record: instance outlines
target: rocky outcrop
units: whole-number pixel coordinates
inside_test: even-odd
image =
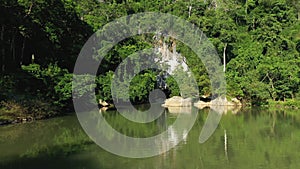
[[[107,102],[100,99],[99,101],[100,109],[103,111],[114,109],[115,109],[115,105],[113,104],[107,103]]]
[[[206,108],[206,107],[210,108],[215,111],[221,114],[227,114],[228,111],[230,111],[234,114],[235,114],[241,109],[242,105],[242,104],[238,99],[234,98],[229,101],[225,98],[223,98],[219,97],[209,102],[199,101],[195,103],[194,102],[194,106],[200,109]]]
[[[230,100],[234,103],[236,104],[234,105],[242,106],[242,105],[241,101],[236,98],[234,98]]]
[[[211,102],[206,102],[199,100],[198,102],[194,103],[194,106],[200,109],[207,108],[205,107],[210,107],[211,106]]]
[[[192,100],[191,98],[187,98],[185,99],[179,96],[175,96],[173,97],[166,100],[165,99],[165,103],[161,106],[166,107],[185,107],[192,106]]]
[[[218,106],[214,105],[210,107],[211,110],[217,113],[222,114],[227,114],[229,112],[233,113],[231,114],[236,114],[241,110],[242,106]]]
[[[242,106],[241,102],[238,99],[234,98],[230,100],[232,101],[229,101],[225,98],[223,98],[219,97],[209,102],[207,102],[201,101],[201,100],[195,103],[194,102],[194,106],[203,109],[201,108],[216,106]]]
[[[99,99],[99,104],[103,107],[108,107],[110,104],[105,101],[104,101],[101,99]]]

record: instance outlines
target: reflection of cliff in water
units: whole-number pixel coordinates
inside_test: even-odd
[[[176,157],[176,152],[178,148],[179,148],[181,144],[185,144],[189,141],[187,140],[189,131],[189,129],[180,126],[187,126],[186,123],[191,123],[191,119],[189,118],[196,118],[195,114],[197,114],[197,109],[196,109],[192,107],[170,107],[165,109],[166,118],[163,124],[161,124],[165,126],[165,130],[167,130],[167,135],[168,136],[160,138],[162,139],[161,143],[162,143],[161,147],[161,151],[165,152],[163,155],[164,158],[168,155],[175,159]],[[182,121],[182,125],[178,126],[179,125],[174,125],[173,121],[174,121],[178,118],[185,119]],[[171,150],[170,147],[175,147]],[[166,152],[164,151],[169,149],[170,150]],[[170,125],[170,119],[172,119],[171,123]]]
[[[167,108],[169,112],[169,113],[176,114],[182,113],[186,114],[190,114],[192,111],[192,106],[187,106],[185,107],[169,107]]]
[[[176,115],[174,112],[170,114],[170,110],[165,109],[159,117],[153,121],[149,123],[136,123],[129,120],[122,116],[118,115],[119,113],[116,111],[109,111],[101,113],[104,117],[107,122],[118,132],[122,134],[130,137],[139,138],[149,138],[155,136],[157,136],[153,142],[158,152],[165,152],[169,150],[179,144],[180,142],[185,143],[187,142],[187,137],[189,129],[193,126],[193,121],[190,119],[196,119],[197,109],[193,108],[193,112],[191,111],[192,107],[189,109],[180,109],[176,110]],[[123,140],[114,132],[113,132],[103,125],[102,126],[103,122],[98,122],[98,132],[108,140]],[[131,149],[132,153],[138,153],[134,151],[141,151],[135,149],[133,144]],[[147,148],[142,151],[153,151]],[[145,112],[139,112],[142,114]],[[180,122],[174,122],[178,120]],[[140,145],[135,145],[138,147]],[[147,116],[141,115],[145,117]]]
[[[150,137],[157,136],[153,142],[154,147],[156,147],[157,151],[162,152],[166,155],[171,153],[172,155],[176,156],[176,152],[178,148],[187,143],[188,141],[189,124],[193,125],[193,121],[191,121],[191,117],[196,118],[199,109],[192,106],[187,107],[169,107],[163,110],[159,117],[153,121],[149,123],[142,124],[133,122],[129,120],[122,116],[117,115],[119,111],[109,111],[102,113],[108,123],[117,131],[127,136],[138,138],[146,138]],[[226,114],[231,112],[236,115],[241,108],[240,106],[226,106],[210,105],[210,111],[212,112],[211,116],[216,116],[216,118],[213,117],[214,120],[210,122],[208,126],[209,130],[212,126],[219,126],[217,125],[211,125],[218,123],[217,118],[221,114]],[[114,133],[109,133],[104,127],[100,125],[99,128],[103,134],[110,140],[120,140],[121,138]],[[136,114],[132,112],[134,116],[138,116],[148,118],[147,116],[152,117],[146,112],[142,112],[146,109],[144,109]],[[138,153],[139,150],[135,149],[133,144],[131,148],[132,153]],[[177,119],[181,119],[180,125],[174,123]],[[227,152],[227,142],[224,143],[225,152]],[[148,148],[142,150],[145,152],[152,151]],[[224,137],[226,141],[227,141],[226,137],[224,133]],[[165,134],[159,135],[165,132]],[[127,111],[131,112],[130,109]],[[213,129],[210,130],[214,131]]]
[[[233,114],[238,114],[239,112],[242,108],[242,106],[238,105],[226,106],[228,105],[223,106],[223,105],[197,105],[198,106],[194,106],[201,110],[204,109],[211,109],[211,110],[220,114],[226,114],[230,112]]]
[[[241,110],[242,106],[211,106],[210,109],[220,114],[228,114],[226,113],[231,112],[233,114],[239,114],[237,113]]]

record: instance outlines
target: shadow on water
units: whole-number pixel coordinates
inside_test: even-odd
[[[74,168],[82,166],[82,164],[91,164],[90,158],[76,158],[76,154],[84,153],[93,142],[89,139],[80,127],[75,117],[73,115],[59,118],[41,121],[25,124],[20,124],[8,126],[0,128],[0,147],[1,151],[0,158],[0,168],[6,169],[11,168],[17,169],[18,168],[26,169],[39,168]]]
[[[80,158],[76,158],[76,155],[68,156],[66,156],[58,154],[54,157],[47,154],[40,154],[36,157],[31,157],[33,158],[26,157],[20,158],[15,156],[15,160],[9,162],[5,162],[2,164],[0,164],[0,168],[7,169],[38,169],[43,168],[47,169],[60,168],[95,168],[93,163],[93,159],[87,156],[84,158],[81,156]],[[51,148],[56,149],[59,147],[53,147]],[[102,167],[98,167],[96,168],[100,168]]]

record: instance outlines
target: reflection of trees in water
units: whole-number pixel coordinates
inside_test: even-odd
[[[141,138],[150,137],[160,133],[160,131],[164,130],[165,126],[164,125],[165,117],[164,113],[157,119],[155,121],[148,123],[144,123],[146,124],[132,122],[121,115],[116,111],[107,111],[109,112],[102,113],[105,119],[109,125],[117,131],[127,136]],[[108,133],[106,132],[110,130],[104,130],[105,127],[103,123],[98,123],[98,127],[100,131],[103,131],[105,135],[110,135],[111,139],[115,138],[115,133]],[[143,114],[139,116],[143,117]]]
[[[275,135],[275,131],[276,117],[276,112],[274,112],[272,113],[272,117],[273,121],[272,119],[272,124],[270,128],[270,130],[271,134]]]
[[[212,105],[210,106],[209,106],[211,110],[219,114],[226,114],[230,112],[233,114],[238,114],[238,113],[242,108],[242,106],[231,106],[223,105],[225,106],[221,105],[220,106],[218,105]],[[207,107],[208,106],[204,106],[202,107],[196,106],[200,109],[203,109]]]
[[[66,116],[64,117],[51,119],[31,122],[32,123],[19,124],[0,127],[0,151],[1,149],[0,158],[0,162],[5,159],[3,157],[9,158],[18,154],[16,158],[20,158],[21,154],[23,154],[29,151],[33,151],[39,149],[43,149],[46,147],[50,149],[51,145],[53,145],[53,139],[57,136],[61,134],[63,128],[69,128],[72,126],[83,132],[78,123],[75,117]]]
[[[168,128],[167,123],[167,109],[165,109],[161,116],[156,120],[156,123],[160,130],[160,131],[164,131],[167,130],[167,126]]]
[[[174,107],[170,108],[166,109],[165,108],[166,119],[168,119],[164,122],[165,130],[167,130],[167,136],[161,138],[161,143],[162,143],[161,147],[161,151],[163,151],[162,157],[165,158],[171,158],[174,162],[168,165],[174,166],[171,168],[176,168],[175,163],[176,165],[176,159],[177,151],[180,146],[180,144],[185,144],[187,143],[188,129],[181,127],[187,125],[183,124],[179,125],[181,126],[173,125],[173,122],[178,118],[180,118],[187,119],[182,121],[184,123],[190,123],[190,118],[185,118],[185,116],[192,116],[193,110],[192,112],[192,107]],[[168,120],[172,120],[172,123],[168,122]],[[160,167],[164,166],[162,163]],[[167,152],[165,152],[166,151],[164,150],[170,150]],[[163,164],[166,161],[162,161]],[[171,149],[169,148],[174,147]]]
[[[69,117],[63,117],[29,123],[25,124],[21,124],[2,127],[0,134],[6,135],[6,141],[0,144],[0,148],[2,152],[3,157],[0,158],[0,168],[20,168],[24,169],[29,168],[46,168],[50,166],[62,166],[58,165],[61,161],[55,164],[54,157],[64,157],[68,155],[83,151],[87,147],[93,143],[84,132],[79,124],[77,120],[73,115]],[[14,137],[8,137],[10,132],[18,131]],[[53,159],[53,164],[45,167],[45,162],[51,162]],[[67,161],[71,159],[65,160]]]
[[[15,154],[24,154],[25,150],[31,151],[31,156],[27,158],[22,158],[15,156],[4,162],[0,157],[0,168],[20,168],[24,169],[29,168],[72,168],[99,168],[99,166],[105,166],[105,168],[205,168],[230,168],[227,166],[233,164],[238,168],[243,168],[250,165],[254,167],[264,165],[265,168],[297,168],[298,164],[299,154],[296,150],[299,148],[300,134],[300,117],[299,110],[287,110],[259,109],[254,108],[250,109],[244,109],[237,115],[228,114],[223,116],[220,125],[210,140],[203,145],[196,142],[202,125],[208,113],[203,110],[199,111],[198,118],[195,128],[191,131],[187,140],[187,144],[182,148],[182,144],[159,156],[140,160],[117,157],[90,143],[85,145],[85,147],[80,147],[81,142],[77,135],[82,131],[79,126],[75,117],[70,120],[65,117],[43,121],[37,123],[0,127],[0,135],[8,135],[7,139],[1,143],[1,157],[6,157],[5,154],[15,151]],[[170,126],[177,115],[170,113],[166,110],[159,119],[153,122],[153,128],[164,131]],[[181,137],[184,132],[173,127],[170,131],[170,135],[164,139],[166,144],[175,140]],[[226,157],[224,151],[225,133],[227,140],[227,153],[229,162],[223,163]],[[107,116],[111,116],[111,121],[121,115],[110,112]],[[66,156],[64,155],[67,151],[68,143],[72,148],[70,154]],[[44,141],[54,142],[57,146],[52,146]],[[15,137],[10,137],[9,133],[19,135]],[[24,148],[20,149],[19,144],[24,146]],[[120,126],[128,124],[121,122]],[[30,144],[24,143],[30,140]],[[208,165],[212,163],[215,167]],[[219,158],[221,161],[214,161]],[[4,147],[10,147],[10,150]],[[18,133],[14,133],[17,129]],[[47,162],[47,166],[43,166]],[[279,163],[272,163],[275,161]]]

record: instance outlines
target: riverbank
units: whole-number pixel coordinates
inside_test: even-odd
[[[268,100],[268,105],[269,107],[284,108],[296,109],[300,109],[300,100],[292,99],[288,99],[284,101],[280,101]]]
[[[25,123],[33,121],[47,119],[59,116],[65,115],[64,111],[65,112],[71,112],[71,110],[65,110],[56,106],[53,106],[50,102],[34,99],[28,99],[25,101],[17,101],[13,100],[7,101],[0,101],[0,126],[5,125],[20,123]],[[264,107],[284,109],[300,109],[300,100],[290,99],[285,100],[287,101],[278,101],[268,100],[266,104],[259,107]],[[199,102],[203,103],[200,105],[206,107],[209,102],[205,102],[199,101],[195,106],[199,108]],[[103,107],[104,108],[100,109],[104,111],[114,109],[113,107]],[[251,105],[247,104],[243,104],[243,106],[252,107]],[[242,106],[241,102],[235,102]],[[190,100],[187,101],[191,102]],[[182,103],[182,101],[179,102]],[[189,104],[192,105],[192,103]],[[105,108],[105,110],[102,109]]]
[[[65,114],[57,107],[56,107],[45,101],[39,100],[37,100],[33,99],[35,100],[31,100],[15,101],[16,100],[2,101],[0,103],[0,126],[3,125],[31,122],[32,121],[46,119],[58,116]]]

